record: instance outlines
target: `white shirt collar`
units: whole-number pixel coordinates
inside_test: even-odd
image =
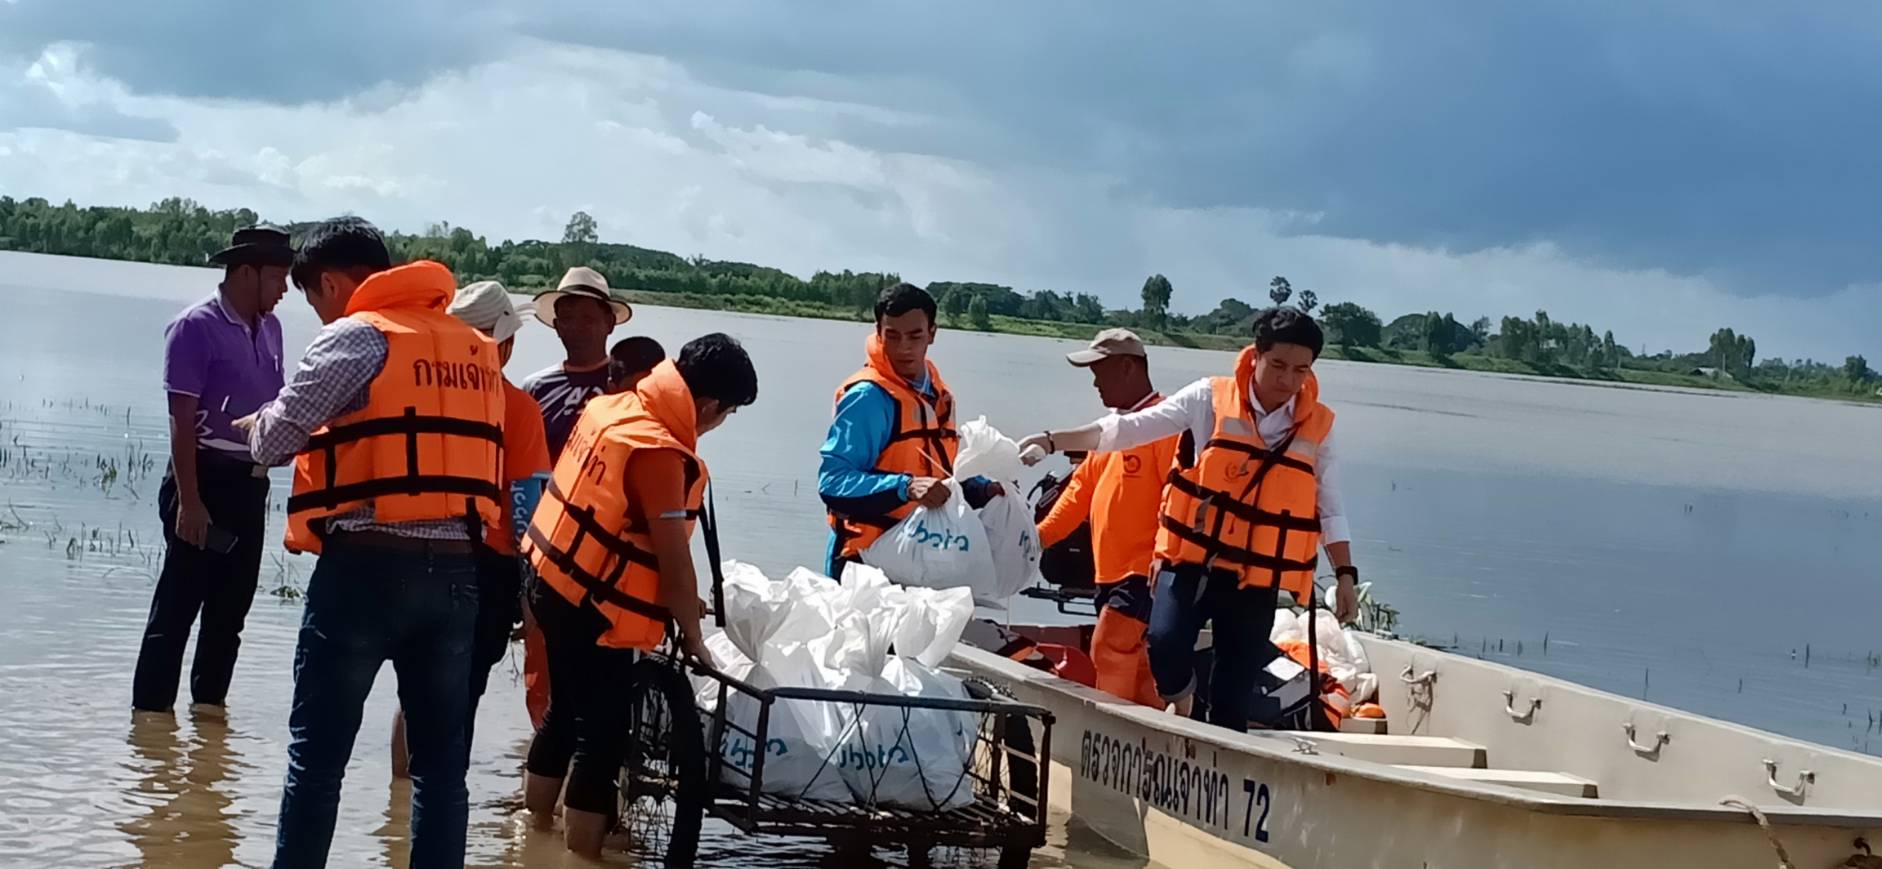
[[[1249,390],[1248,402],[1255,419],[1259,421],[1273,414],[1285,414],[1288,418],[1292,418],[1298,396],[1292,397],[1280,407],[1271,412],[1264,410],[1256,396],[1252,384]]]

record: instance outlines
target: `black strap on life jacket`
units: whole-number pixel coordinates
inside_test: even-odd
[[[1307,631],[1309,650],[1309,663],[1310,699],[1309,714],[1312,729],[1318,731],[1334,731],[1321,701],[1322,693],[1317,642],[1317,612],[1318,586],[1310,579],[1307,605],[1308,625]]]
[[[393,495],[447,494],[464,495],[467,499],[486,498],[497,504],[504,500],[495,479],[420,473],[418,437],[422,434],[436,434],[485,440],[493,444],[501,455],[502,433],[499,425],[449,417],[422,415],[409,405],[400,416],[369,419],[337,426],[310,437],[302,452],[322,451],[325,459],[325,482],[320,488],[290,495],[286,507],[290,514],[312,510],[332,509],[346,503]],[[405,439],[406,473],[343,484],[337,483],[338,447],[370,438],[403,434]]]
[[[1173,470],[1166,483],[1178,491],[1200,500],[1209,500],[1211,508],[1219,510],[1251,524],[1304,532],[1317,532],[1321,530],[1321,523],[1317,517],[1305,517],[1295,516],[1288,512],[1277,513],[1261,509],[1255,505],[1234,500],[1228,494],[1209,489]]]
[[[1216,560],[1221,559],[1250,568],[1269,570],[1272,575],[1271,584],[1278,589],[1283,572],[1314,571],[1318,561],[1317,551],[1305,561],[1285,558],[1285,544],[1289,532],[1319,532],[1320,523],[1317,517],[1298,517],[1285,510],[1278,513],[1262,510],[1255,506],[1260,486],[1273,468],[1289,462],[1305,465],[1286,456],[1300,429],[1296,424],[1278,444],[1265,450],[1257,450],[1246,444],[1232,444],[1236,449],[1261,457],[1261,462],[1239,495],[1209,489],[1172,470],[1168,483],[1215,512],[1213,527],[1206,532],[1165,514],[1161,519],[1162,526],[1177,537],[1204,550],[1204,568],[1212,567]],[[1274,552],[1267,554],[1221,540],[1223,525],[1231,514],[1253,526],[1275,527],[1278,531]],[[1219,446],[1230,443],[1213,438],[1208,445]]]
[[[1211,438],[1205,445],[1205,449],[1220,449],[1243,453],[1267,463],[1300,471],[1310,474],[1314,473],[1314,465],[1287,454],[1287,450],[1292,444],[1297,427],[1286,437],[1282,443],[1273,448],[1261,448],[1243,442],[1219,438]]]
[[[551,479],[544,493],[561,504],[564,514],[577,527],[567,549],[558,548],[532,523],[528,531],[529,541],[543,556],[584,589],[584,602],[595,601],[611,604],[650,619],[663,622],[670,617],[668,610],[654,602],[635,597],[620,589],[620,583],[629,564],[637,564],[657,571],[660,563],[654,554],[608,531],[598,520],[590,507],[578,507],[570,502]],[[586,538],[613,554],[613,566],[606,577],[596,575],[580,565],[574,555]]]
[[[920,424],[913,428],[903,428],[902,401],[888,390],[882,389],[892,403],[892,426],[888,444],[908,440],[922,441],[932,460],[940,466],[936,476],[952,476],[953,462],[945,442],[958,440],[958,431],[952,422],[952,401],[945,412],[939,408],[939,395],[933,404],[917,393],[916,402]],[[886,473],[906,473],[906,470],[877,470]],[[933,423],[929,423],[930,412],[934,415]]]
[[[1288,559],[1277,553],[1273,554],[1259,552],[1243,547],[1215,540],[1210,535],[1165,515],[1162,520],[1162,527],[1173,535],[1202,549],[1209,560],[1221,560],[1248,567],[1269,570],[1276,574],[1315,570],[1318,560],[1318,553],[1303,561]]]

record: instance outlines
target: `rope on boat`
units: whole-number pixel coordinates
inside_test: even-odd
[[[1796,865],[1790,858],[1787,851],[1777,836],[1772,825],[1763,811],[1756,806],[1736,795],[1729,795],[1720,801],[1720,805],[1739,809],[1748,813],[1760,827],[1779,859],[1779,869],[1797,869]]]

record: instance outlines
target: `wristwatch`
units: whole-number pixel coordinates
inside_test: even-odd
[[[1359,571],[1357,567],[1352,565],[1347,565],[1336,568],[1335,572],[1336,580],[1349,577],[1357,584],[1359,577]]]

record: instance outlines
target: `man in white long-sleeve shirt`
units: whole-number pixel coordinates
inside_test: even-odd
[[[1276,654],[1269,638],[1279,591],[1288,591],[1304,604],[1310,597],[1322,545],[1337,574],[1336,615],[1344,622],[1355,617],[1357,569],[1351,560],[1350,534],[1339,496],[1336,454],[1332,447],[1333,411],[1320,403],[1312,367],[1325,343],[1321,328],[1304,312],[1285,307],[1266,310],[1255,322],[1255,343],[1241,351],[1233,376],[1201,379],[1160,403],[1133,413],[1109,416],[1080,428],[1035,434],[1020,445],[1055,450],[1122,450],[1170,436],[1182,438],[1162,504],[1153,574],[1156,588],[1148,635],[1150,661],[1160,695],[1185,706],[1195,688],[1194,643],[1204,624],[1212,622],[1214,646],[1209,721],[1236,730],[1245,730],[1256,675]]]

